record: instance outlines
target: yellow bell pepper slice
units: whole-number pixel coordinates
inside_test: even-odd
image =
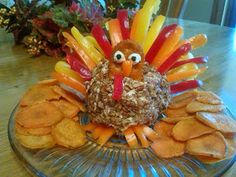
[[[144,53],[146,54],[147,52],[150,48],[154,41],[158,35],[163,25],[165,20],[165,16],[160,15],[156,17],[149,30],[148,31],[146,38],[143,45]]]
[[[162,0],[146,0],[146,1],[143,6],[143,8],[148,9],[154,8],[153,9],[153,14],[156,14],[159,9],[159,8],[161,1]]]
[[[84,79],[77,73],[71,69],[70,70],[70,65],[64,61],[58,61],[55,66],[55,70],[56,72],[64,74],[68,76],[69,77],[71,77],[83,83],[84,81]]]
[[[92,43],[95,48],[104,56],[104,52],[103,51],[99,45],[96,40],[93,36],[86,36],[85,38],[91,43]]]
[[[65,38],[66,38],[77,54],[78,54],[85,64],[89,69],[91,71],[95,66],[96,68],[96,63],[91,59],[83,49],[79,43],[68,33],[66,32],[64,32],[62,33]]]
[[[72,27],[71,30],[72,35],[73,35],[76,40],[87,54],[96,64],[103,58],[102,54],[94,48],[93,44],[88,41],[79,31],[76,27]]]
[[[152,63],[150,64],[155,67],[159,67],[172,52],[173,50],[180,40],[181,37],[183,33],[183,28],[181,26],[177,26],[173,33],[171,34],[170,35],[170,36],[164,43],[160,50],[155,57]]]

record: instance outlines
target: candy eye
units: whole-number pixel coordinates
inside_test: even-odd
[[[120,63],[124,61],[125,60],[125,56],[124,55],[121,51],[116,51],[114,55],[114,61],[118,63]]]
[[[131,53],[133,54],[129,55],[128,59],[133,61],[133,65],[134,65],[140,62],[141,61],[141,57],[140,54],[136,53]]]

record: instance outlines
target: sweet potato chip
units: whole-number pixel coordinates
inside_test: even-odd
[[[48,135],[37,136],[33,135],[26,135],[16,134],[16,137],[22,145],[30,149],[34,149],[49,148],[54,146],[55,144],[55,142],[53,138],[50,134]]]
[[[21,106],[26,106],[33,105],[33,104],[48,100],[58,100],[60,97],[61,96],[53,91],[54,86],[50,86],[44,85],[38,84],[40,85],[35,85],[30,88],[24,95],[21,100],[20,103]]]
[[[227,148],[227,144],[224,137],[223,136],[220,132],[214,132],[214,133],[207,135],[206,135],[187,141],[186,146],[186,152],[193,155],[198,155],[205,156],[222,159],[223,158],[226,156]]]
[[[64,116],[62,112],[54,105],[51,103],[47,101],[46,101],[35,104],[27,108],[16,114],[16,122],[20,124],[22,126],[26,128],[35,128],[48,127],[53,125],[60,121]]]
[[[58,107],[61,112],[63,113],[66,118],[71,118],[76,116],[79,111],[79,107],[71,103],[64,99],[60,99],[58,102],[58,100],[52,101],[50,102],[52,103],[57,107]]]
[[[187,92],[186,92],[177,96],[173,97],[171,100],[170,104],[167,106],[171,109],[176,109],[184,107],[195,99],[196,95],[195,91],[189,91]]]
[[[211,127],[220,131],[224,133],[236,133],[236,121],[229,117],[224,114],[220,113],[216,113],[202,112],[197,112],[196,117],[197,119],[210,127]]]
[[[186,143],[179,142],[173,139],[173,138],[168,137],[164,137],[157,140],[152,144],[151,143],[151,147],[157,156],[161,158],[171,158],[180,156],[184,154],[185,144]]]
[[[210,91],[198,91],[197,93],[196,100],[199,102],[207,104],[211,104],[216,105],[221,104],[223,103],[221,99],[217,95]]]
[[[180,108],[176,109],[171,109],[167,108],[166,111],[167,118],[168,117],[181,117],[190,116],[190,115],[185,109],[185,107]]]
[[[196,116],[186,116],[182,117],[174,117],[176,118],[168,117],[164,118],[161,120],[167,123],[174,124],[175,124],[179,122],[180,121],[188,119],[192,119]]]
[[[171,136],[173,127],[175,126],[172,124],[167,123],[163,121],[158,121],[156,124],[155,122],[154,129],[158,136],[162,137],[166,137]]]
[[[26,128],[22,126],[17,123],[16,122],[15,127],[16,133],[23,135],[35,135],[37,136],[50,134],[52,129],[51,127],[47,127],[35,128]]]
[[[192,101],[194,102],[189,103],[186,108],[186,110],[188,113],[192,113],[204,111],[209,112],[219,112],[223,110],[224,109],[224,105],[213,105],[209,104],[201,103],[197,101]]]
[[[226,157],[221,159],[211,157],[205,156],[196,156],[197,159],[204,163],[209,164],[217,163],[222,161],[228,159],[232,158],[234,156],[236,152],[236,141],[233,139],[225,139],[227,143],[228,147],[228,149]]]
[[[82,129],[80,125],[71,119],[65,118],[55,126],[52,130],[52,134],[57,144],[68,148],[76,148],[81,146],[86,142],[86,138],[84,130]]]
[[[53,90],[60,95],[66,100],[75,105],[79,107],[81,111],[86,112],[86,109],[83,103],[75,99],[74,96],[60,87],[56,86],[58,87],[54,87]]]
[[[190,139],[198,137],[202,135],[210,133],[215,131],[216,130],[205,125],[199,121],[195,119],[186,119],[188,120],[183,120],[177,123],[174,127],[172,131],[172,134],[175,139],[181,141],[186,141]]]

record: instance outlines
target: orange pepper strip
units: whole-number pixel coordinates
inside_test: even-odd
[[[103,145],[110,139],[115,132],[114,128],[110,127],[106,127],[108,128],[104,128],[104,130],[100,136],[97,141],[98,144],[102,146]]]
[[[86,89],[84,85],[80,82],[79,81],[67,76],[66,75],[61,73],[53,72],[52,75],[52,77],[58,80],[58,81],[63,83],[68,86],[77,90],[82,93],[85,97],[86,95]]]
[[[149,146],[149,141],[147,140],[145,135],[143,131],[141,126],[137,125],[133,127],[134,129],[134,131],[140,141],[141,141],[142,147],[146,147],[145,148]]]
[[[207,43],[207,38],[206,34],[199,34],[197,35],[192,37],[187,40],[190,42],[192,49],[195,49],[201,47]]]
[[[152,129],[149,127],[145,125],[142,125],[142,128],[144,133],[147,137],[147,138],[153,142],[157,139],[160,138],[156,132]]]
[[[98,125],[94,123],[90,123],[88,124],[87,124],[81,127],[85,130],[86,131],[92,132]]]
[[[135,16],[134,16],[131,28],[130,37],[130,39],[134,39],[135,37],[135,35],[139,21],[140,17],[140,10],[137,12],[136,12]]]
[[[113,47],[117,44],[123,40],[122,33],[121,34],[120,24],[118,19],[113,19],[109,21],[108,22],[109,33],[111,41]]]
[[[152,63],[150,64],[155,67],[159,67],[165,60],[167,57],[165,56],[168,56],[172,51],[178,43],[179,42],[181,37],[183,33],[183,28],[181,26],[177,26],[175,30],[170,35],[170,36],[164,43],[160,50],[155,57]]]
[[[134,135],[134,131],[132,127],[130,127],[123,132],[125,136],[126,140],[128,144],[131,148],[137,148],[138,147],[138,143],[135,133]]]
[[[194,69],[181,72],[179,72],[167,75],[167,81],[170,82],[175,82],[181,80],[186,79],[190,77],[192,77],[196,75],[200,74],[206,71],[207,67],[203,67],[199,69]]]
[[[89,69],[91,71],[95,66],[96,68],[96,65],[94,61],[90,58],[89,57],[78,43],[69,33],[65,32],[62,33],[64,37],[68,40],[70,44],[73,48],[75,51],[80,57]]]
[[[97,139],[102,135],[104,131],[104,127],[103,126],[100,126],[96,127],[92,133],[92,137],[95,139]]]

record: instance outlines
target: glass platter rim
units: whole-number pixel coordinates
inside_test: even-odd
[[[41,177],[47,177],[46,175],[38,170],[36,166],[35,168],[24,156],[24,155],[19,152],[16,146],[13,141],[13,137],[11,137],[11,134],[14,134],[12,130],[14,129],[14,121],[16,110],[17,110],[19,106],[19,102],[18,102],[11,111],[9,120],[8,121],[8,139],[11,147],[14,153],[17,157],[19,161],[24,163],[22,164],[29,173],[34,176]],[[223,169],[215,174],[214,175],[214,176],[219,177],[226,173],[233,165],[236,161],[236,154],[234,154],[234,156],[230,159],[226,159],[230,161],[225,165]],[[235,119],[235,117],[228,108],[226,105],[226,110],[229,115],[234,119]],[[132,150],[131,148],[130,150]]]

